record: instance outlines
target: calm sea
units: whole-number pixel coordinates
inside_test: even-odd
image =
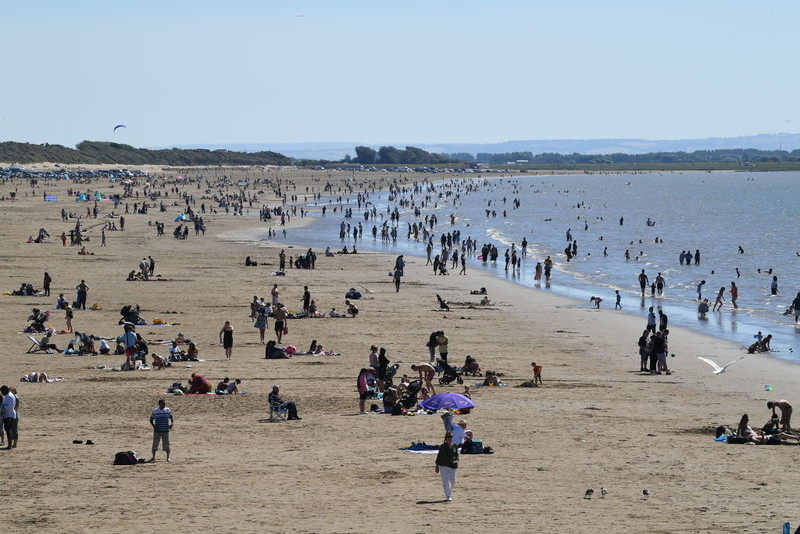
[[[496,265],[470,258],[466,269],[483,269],[528,287],[572,297],[588,306],[590,296],[601,296],[609,313],[626,313],[641,316],[643,329],[648,306],[663,309],[671,323],[748,346],[758,331],[773,335],[772,348],[776,357],[800,362],[800,329],[795,328],[793,316],[783,316],[800,287],[800,173],[744,173],[624,174],[485,178],[455,181],[435,188],[421,215],[436,213],[440,223],[434,230],[436,244],[441,233],[461,230],[462,241],[472,236],[479,244],[494,243],[501,253]],[[388,219],[387,209],[397,206],[386,191],[370,194],[369,200],[383,216],[365,221],[354,194],[343,196],[342,203],[327,199],[307,205],[320,220],[309,227],[291,231],[284,241],[334,251],[353,244],[352,236],[340,241],[341,207],[354,209],[351,224],[363,223],[365,237],[357,241],[358,248],[425,256],[424,243],[406,239],[407,224],[418,220],[410,208],[402,208],[397,242],[385,244],[372,238],[371,227]],[[503,252],[514,244],[519,249],[522,238],[528,238],[528,253],[519,275],[504,271]],[[709,312],[704,320],[698,317],[696,285],[705,279],[703,295],[713,305],[718,289],[725,287],[725,303],[721,312]],[[637,275],[644,269],[651,281],[661,272],[667,283],[662,297],[641,296]],[[556,262],[550,285],[533,283],[534,265],[549,255]],[[683,250],[700,251],[700,265],[681,265],[678,258]],[[577,243],[577,256],[567,263],[564,251],[568,229]],[[739,287],[739,310],[732,309],[729,290],[732,281]],[[419,205],[427,194],[408,192],[401,196]],[[623,312],[613,312],[615,288],[621,292]],[[778,276],[778,295],[772,296],[769,287],[773,276]],[[459,193],[457,198],[438,196],[448,190]],[[318,217],[321,205],[328,205],[326,217]],[[450,225],[449,214],[456,214],[456,224]]]

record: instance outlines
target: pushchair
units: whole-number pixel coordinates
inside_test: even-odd
[[[415,407],[417,403],[417,396],[422,386],[422,382],[419,380],[414,380],[405,388],[401,397],[398,402],[405,409],[409,410]]]
[[[32,308],[32,314],[28,317],[28,321],[31,321],[30,325],[25,329],[25,333],[37,333],[45,331],[45,323],[49,318],[49,311],[43,312],[37,308]]]
[[[441,369],[442,373],[442,377],[438,380],[440,385],[448,385],[454,381],[457,381],[458,384],[463,384],[463,378],[454,367],[450,366],[446,361],[440,358],[437,358],[437,367]]]
[[[387,365],[384,375],[383,382],[384,380],[384,388],[388,388],[393,386],[393,379],[397,371],[401,364],[393,364],[388,366]]]

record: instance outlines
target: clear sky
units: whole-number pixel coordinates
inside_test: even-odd
[[[0,90],[0,140],[74,145],[82,140],[110,140],[146,147],[210,143],[260,143],[334,141],[389,143],[496,142],[517,139],[619,138],[674,139],[800,131],[798,68],[800,1],[671,0],[360,0],[156,0],[29,0],[3,3]],[[111,132],[118,123],[128,127]]]

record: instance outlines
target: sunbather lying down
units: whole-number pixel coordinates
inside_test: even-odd
[[[55,382],[62,381],[63,377],[49,378],[45,372],[32,372],[19,378],[21,382],[42,383],[51,383]]]

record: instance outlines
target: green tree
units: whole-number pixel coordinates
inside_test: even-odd
[[[364,146],[355,146],[356,157],[353,161],[360,164],[372,164],[376,162],[377,155],[376,151],[368,147]]]

